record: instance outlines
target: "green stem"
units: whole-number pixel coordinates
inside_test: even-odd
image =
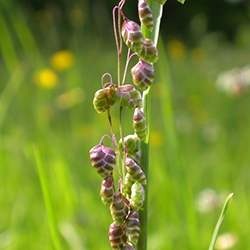
[[[149,182],[148,174],[149,158],[149,146],[150,120],[150,108],[151,98],[150,91],[146,92],[144,92],[143,100],[144,110],[146,117],[148,132],[146,141],[141,143],[141,149],[142,155],[141,160],[141,164]],[[150,38],[154,40],[154,44],[157,45],[159,36],[159,32],[162,14],[163,9],[163,5],[160,4],[153,0],[148,0],[148,2],[153,12],[155,26],[153,31],[151,31],[146,27],[142,25],[142,30],[145,37]],[[140,215],[141,223],[141,234],[138,245],[138,250],[146,250],[147,248],[147,228],[148,206],[147,202],[148,192],[148,184],[145,189],[145,204],[144,209],[141,213]]]

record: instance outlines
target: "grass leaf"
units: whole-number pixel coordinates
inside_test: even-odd
[[[213,250],[216,242],[217,237],[219,233],[219,231],[225,217],[229,204],[232,199],[234,194],[232,193],[230,194],[229,194],[225,202],[220,215],[216,225],[213,233],[211,242],[209,248],[209,250]]]
[[[59,233],[58,231],[56,219],[55,214],[55,212],[52,205],[50,193],[49,189],[48,180],[44,171],[43,165],[39,149],[34,145],[33,148],[33,152],[36,163],[37,169],[38,174],[42,191],[45,205],[47,212],[48,218],[48,222],[52,241],[55,249],[58,250],[62,250]]]

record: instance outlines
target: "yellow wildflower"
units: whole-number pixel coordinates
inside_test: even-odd
[[[157,131],[152,131],[150,134],[150,144],[155,147],[160,147],[163,143],[163,135]]]
[[[47,89],[51,89],[55,87],[58,83],[58,77],[56,73],[52,70],[48,68],[43,68],[45,69],[42,69],[35,74],[34,79],[35,82],[39,87]]]
[[[52,66],[57,70],[59,71],[63,71],[69,69],[74,63],[74,57],[73,53],[68,50],[62,50],[57,52],[52,56],[50,61]]]
[[[168,45],[169,50],[170,54],[173,58],[174,59],[179,60],[184,58],[186,53],[186,48],[184,44],[180,41],[175,39],[175,40],[170,41]]]

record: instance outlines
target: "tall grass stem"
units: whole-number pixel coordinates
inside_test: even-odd
[[[150,119],[151,115],[150,114],[150,110],[151,98],[150,91],[144,93],[143,99],[144,111],[146,115],[147,125],[148,131],[146,141],[141,143],[141,150],[142,154],[141,163],[144,171],[147,177],[148,183],[149,183],[148,169],[149,165],[149,143],[150,123]],[[153,32],[150,31],[146,26],[142,25],[142,29],[144,36],[148,38],[152,38],[154,41],[154,43],[156,46],[159,38],[159,31],[161,20],[163,9],[163,5],[160,4],[155,1],[151,0],[148,1],[148,2],[153,12],[155,26]],[[146,250],[147,248],[147,232],[148,210],[148,206],[147,202],[148,192],[148,184],[145,190],[145,205],[143,210],[140,215],[141,221],[141,236],[139,240],[138,246],[138,250]]]

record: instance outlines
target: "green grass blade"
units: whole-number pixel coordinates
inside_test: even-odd
[[[42,191],[45,205],[47,211],[48,221],[51,237],[54,247],[57,250],[62,250],[60,239],[60,237],[57,225],[55,214],[55,212],[53,208],[49,189],[48,181],[46,175],[44,171],[43,165],[39,149],[35,146],[33,146],[33,152],[36,163],[37,169],[38,174]]]
[[[0,43],[0,57],[2,54],[3,60],[9,73],[11,74],[13,70],[18,63],[18,59],[15,48],[13,39],[12,38],[7,22],[1,12],[0,13],[0,38],[1,36]]]
[[[172,104],[171,85],[172,81],[171,76],[167,54],[163,44],[163,42],[160,38],[159,47],[160,55],[161,57],[157,66],[157,72],[159,72],[160,80],[159,87],[159,93],[161,93],[159,97],[160,106],[162,114],[163,119],[161,120],[163,121],[165,141],[164,142],[166,146],[165,147],[167,151],[169,162],[169,166],[174,168],[179,167],[178,146],[178,142],[176,133],[174,117]]]
[[[0,129],[2,128],[5,118],[8,113],[9,112],[7,112],[19,89],[24,78],[25,73],[25,69],[24,69],[20,67],[16,67],[12,72],[10,79],[3,90],[0,95]]]
[[[225,217],[226,213],[228,209],[229,204],[232,199],[234,194],[232,193],[230,194],[229,194],[225,202],[220,215],[216,225],[213,233],[211,242],[209,248],[209,250],[213,250],[215,246],[216,240],[219,233],[219,231]]]

